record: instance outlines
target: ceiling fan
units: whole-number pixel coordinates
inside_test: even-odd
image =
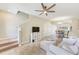
[[[55,4],[54,4],[47,8],[47,6],[45,6],[42,2],[41,5],[43,10],[36,10],[34,11],[41,12],[39,15],[45,14],[47,17],[48,13],[52,13],[56,11],[52,10],[53,11],[49,10],[57,5]]]

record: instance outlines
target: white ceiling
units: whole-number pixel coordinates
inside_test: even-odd
[[[41,17],[47,19],[51,19],[56,17],[65,16],[79,16],[79,3],[57,3],[55,7],[51,9],[52,11],[52,9],[57,11],[54,13],[49,13],[48,16],[43,15],[39,15],[40,13],[33,10],[38,10],[42,9],[41,4],[39,3],[0,3],[0,9],[7,10],[11,12],[16,14],[18,10],[25,12],[30,14],[35,15],[39,17]],[[50,6],[54,3],[47,3],[44,5]]]

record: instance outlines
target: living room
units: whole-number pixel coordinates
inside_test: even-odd
[[[78,11],[79,9],[78,8],[79,4],[77,3],[69,4],[71,3],[65,3],[67,4],[61,3],[55,3],[57,4],[51,3],[11,3],[13,4],[9,3],[4,3],[0,4],[0,28],[1,26],[0,33],[0,37],[2,42],[0,46],[2,47],[0,51],[2,52],[0,54],[13,54],[30,55],[28,54],[33,55],[43,55],[41,54],[48,55],[55,55],[53,54],[62,55],[64,54],[69,55],[67,54],[75,55],[77,54],[78,56],[78,50],[77,52],[79,45],[78,47],[78,43],[79,43],[77,39],[78,39],[79,35],[79,31],[78,28],[79,30],[78,24],[79,26],[79,17],[77,16],[79,11]],[[58,46],[57,48],[55,47],[53,48],[58,49],[57,51],[53,51],[55,50],[53,49],[52,53],[49,52],[49,49],[47,49],[49,44],[53,44],[53,42],[54,42],[56,38],[56,34],[60,33],[64,31],[59,31],[60,29],[65,31],[63,32],[66,34],[62,34],[64,35],[63,39],[64,37],[63,42],[66,39],[72,39],[66,43],[71,45],[71,46],[69,47],[68,51],[64,51],[67,49],[64,50],[59,48],[59,44]],[[37,12],[37,10],[41,10],[43,12],[41,13],[42,12]],[[65,53],[58,53],[62,51]],[[73,44],[77,44],[74,46],[72,46]],[[73,43],[68,43],[70,42],[75,42]],[[76,49],[75,48],[72,52],[73,47],[74,49],[75,47]],[[56,44],[58,44],[60,43],[57,41],[58,43]],[[48,7],[50,10],[47,9]],[[44,9],[45,7],[46,9]],[[7,40],[8,38],[8,42]],[[7,45],[8,43],[8,47]],[[7,50],[6,48],[7,46]],[[56,32],[57,30],[57,33]],[[61,38],[62,40],[62,37]],[[76,40],[73,40],[74,39]],[[72,47],[72,48],[70,48],[71,47]]]

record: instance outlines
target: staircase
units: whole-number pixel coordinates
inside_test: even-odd
[[[18,41],[14,39],[2,39],[4,40],[0,40],[0,52],[2,52],[9,49],[14,48],[18,46]]]

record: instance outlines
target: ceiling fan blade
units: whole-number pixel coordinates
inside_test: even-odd
[[[46,11],[49,12],[56,12],[54,11]]]
[[[40,15],[44,14],[43,13],[43,12],[39,14]]]
[[[43,12],[43,10],[34,10],[38,12]]]
[[[51,9],[53,7],[57,5],[55,4],[54,4],[50,6],[47,10]]]
[[[41,3],[43,10],[47,10],[46,9],[43,3]]]

